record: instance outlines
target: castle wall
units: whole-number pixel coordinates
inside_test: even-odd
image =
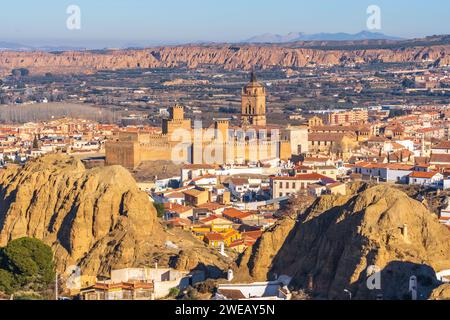
[[[212,136],[206,128],[197,133],[191,127],[191,119],[184,119],[184,110],[182,106],[177,105],[170,108],[169,113],[169,119],[164,119],[162,125],[162,134],[150,133],[134,133],[122,132],[115,137],[115,141],[106,142],[106,165],[119,164],[129,168],[134,168],[144,161],[163,160],[170,160],[183,162],[216,164],[252,162],[277,158],[288,160],[293,153],[298,153],[298,144],[307,145],[303,134],[305,130],[288,131],[282,134],[281,141],[259,141],[253,136],[246,136],[246,140],[234,140],[228,136],[229,123],[228,119],[217,119],[215,123],[215,131]],[[257,81],[253,73],[251,82],[242,90],[242,119],[248,124],[259,126],[266,126],[266,95],[265,88]],[[175,137],[171,134],[178,129],[185,129],[187,133],[180,138],[188,139],[182,143],[174,140],[179,138],[179,134]]]
[[[121,165],[127,168],[133,168],[137,166],[140,162],[138,142],[134,141],[107,141],[105,149],[106,155],[105,165]]]
[[[309,148],[308,137],[308,129],[305,127],[290,127],[281,131],[282,140],[290,141],[291,147],[291,153],[297,155],[303,153],[307,153]]]

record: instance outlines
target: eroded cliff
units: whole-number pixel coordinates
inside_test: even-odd
[[[63,73],[90,73],[99,70],[107,70],[145,68],[165,68],[185,66],[192,68],[209,65],[215,65],[228,70],[249,70],[255,66],[259,66],[263,68],[280,67],[303,67],[311,64],[326,65],[336,65],[347,62],[352,63],[367,63],[375,61],[390,62],[420,62],[426,60],[439,65],[450,65],[450,45],[415,46],[395,49],[338,50],[327,50],[303,48],[292,48],[280,46],[256,46],[252,45],[232,46],[228,45],[200,46],[187,45],[183,46],[164,47],[135,50],[121,50],[74,52],[16,52],[6,51],[0,52],[0,74],[7,75],[15,68],[27,68],[34,74],[43,74],[49,72],[57,74]]]
[[[169,265],[182,269],[188,270],[203,266],[219,272],[225,269],[229,262],[222,260],[221,256],[205,247],[201,242],[179,234],[164,231],[157,219],[155,210],[146,193],[140,191],[130,173],[125,169],[119,166],[96,168],[87,170],[80,161],[63,155],[48,155],[29,162],[23,167],[11,167],[0,172],[0,246],[4,246],[10,240],[26,236],[41,239],[53,248],[58,268],[62,273],[68,266],[75,265],[81,266],[84,275],[108,275],[111,268],[142,266],[149,266],[157,262],[161,265]],[[167,239],[179,247],[167,246]]]
[[[304,213],[289,231],[289,222],[284,223],[283,229],[277,233],[282,244],[279,249],[262,236],[258,252],[246,253],[243,260],[245,268],[251,269],[242,278],[249,277],[254,280],[262,280],[278,275],[286,274],[293,278],[291,284],[295,289],[309,289],[313,296],[324,298],[346,298],[345,288],[353,293],[353,297],[362,299],[375,298],[380,295],[387,299],[402,299],[408,297],[408,281],[410,276],[414,275],[418,277],[420,298],[429,298],[432,290],[439,285],[435,277],[435,272],[450,269],[450,232],[438,222],[437,216],[429,211],[420,203],[410,198],[404,193],[394,188],[380,185],[372,187],[353,196],[341,197],[325,196],[320,199]],[[368,266],[376,266],[380,269],[381,289],[369,290],[366,282],[371,273]],[[247,263],[258,259],[266,260],[262,269]]]

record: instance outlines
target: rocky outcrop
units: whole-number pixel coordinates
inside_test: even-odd
[[[76,264],[80,263],[92,271],[100,269],[106,260],[109,266],[119,261],[125,264],[134,261],[148,241],[161,238],[162,231],[157,224],[155,211],[146,194],[139,191],[130,174],[123,168],[116,166],[86,170],[80,161],[62,156],[52,155],[30,162],[22,169],[18,167],[5,170],[0,176],[0,200],[1,204],[0,221],[0,245],[2,246],[12,239],[27,236],[38,238],[51,245],[55,252],[59,265]]]
[[[431,300],[450,300],[450,284],[448,283],[440,286],[434,290],[433,291],[430,297]]]
[[[108,275],[111,268],[115,268],[151,265],[157,262],[161,265],[168,265],[182,253],[184,244],[191,253],[184,263],[174,267],[194,269],[199,266],[210,267],[220,270],[225,269],[228,264],[198,241],[185,241],[175,234],[165,232],[157,219],[155,210],[146,193],[140,191],[130,173],[122,167],[118,166],[95,168],[87,170],[80,161],[63,155],[48,155],[29,162],[23,167],[11,167],[0,172],[0,246],[4,246],[10,240],[26,236],[40,239],[52,247],[59,271],[64,271],[68,266],[77,265],[81,267],[84,275]],[[167,246],[166,242],[169,238],[175,245]]]
[[[281,248],[290,232],[295,224],[295,217],[286,216],[274,226],[265,232],[257,243],[252,247],[246,250],[239,261],[239,265],[235,272],[235,281],[263,281],[269,279],[270,281],[270,270],[274,256]]]
[[[450,269],[450,232],[438,222],[436,215],[430,212],[421,204],[397,189],[380,185],[369,188],[353,196],[342,197],[324,196],[311,206],[290,231],[279,250],[269,245],[258,248],[271,260],[264,263],[270,266],[259,273],[256,267],[249,272],[253,279],[262,280],[275,275],[287,274],[293,278],[291,284],[296,289],[308,289],[315,297],[338,299],[348,297],[344,289],[350,290],[356,299],[366,299],[375,298],[380,295],[387,299],[399,299],[408,298],[408,281],[410,276],[414,275],[418,277],[419,294],[420,298],[428,298],[432,290],[439,285],[434,272]],[[381,290],[368,290],[367,279],[372,273],[369,266],[376,266],[380,272]],[[256,258],[250,256],[249,261]]]
[[[414,46],[396,49],[337,50],[327,50],[303,48],[292,48],[280,46],[256,46],[250,45],[234,46],[226,45],[204,46],[188,46],[163,47],[137,50],[114,50],[79,52],[59,52],[55,53],[43,52],[0,52],[0,74],[5,75],[10,73],[13,68],[28,68],[33,74],[43,74],[49,72],[57,74],[62,73],[88,73],[100,70],[132,69],[137,68],[165,68],[185,66],[192,68],[209,65],[215,65],[228,70],[249,70],[255,66],[263,68],[280,67],[303,67],[311,64],[324,65],[336,65],[347,62],[368,63],[373,61],[392,62],[421,62],[425,60],[441,65],[450,65],[450,45]]]

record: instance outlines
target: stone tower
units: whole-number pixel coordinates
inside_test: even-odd
[[[175,130],[179,129],[183,129],[190,132],[191,128],[191,119],[184,119],[184,107],[180,105],[176,105],[169,108],[169,119],[163,119],[162,128],[163,134],[167,135],[171,135]]]
[[[266,126],[266,93],[265,89],[263,85],[257,81],[256,76],[254,72],[252,72],[251,77],[251,81],[243,88],[242,93],[242,102],[241,117],[242,125]]]

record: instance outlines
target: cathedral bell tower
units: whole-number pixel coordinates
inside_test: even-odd
[[[251,74],[251,81],[243,88],[242,93],[242,100],[241,119],[242,125],[266,126],[266,93],[265,89],[263,85],[257,81],[256,76],[253,71]]]

